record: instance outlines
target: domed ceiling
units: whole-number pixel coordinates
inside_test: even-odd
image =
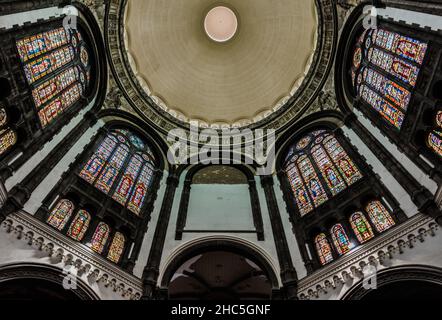
[[[128,0],[126,7],[125,26],[126,45],[132,69],[142,87],[158,104],[183,116],[187,119],[198,120],[209,123],[245,124],[259,115],[272,110],[285,98],[294,94],[304,78],[312,59],[316,44],[317,24],[317,14],[314,0],[226,0],[222,2],[214,0]]]
[[[120,90],[128,105],[144,120],[154,125],[161,132],[165,133],[177,127],[188,128],[189,121],[198,120],[201,128],[210,127],[216,129],[231,127],[267,128],[281,130],[307,114],[327,80],[333,61],[336,46],[337,26],[337,14],[333,1],[311,0],[148,0],[111,0],[106,10],[106,40],[115,86],[111,90]]]

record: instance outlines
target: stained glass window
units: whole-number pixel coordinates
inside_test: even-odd
[[[100,254],[102,253],[109,237],[110,229],[108,225],[102,222],[97,226],[97,227],[91,241],[91,249]]]
[[[375,30],[365,31],[356,43],[354,51],[350,74],[351,80],[358,96],[382,116],[384,120],[400,131],[412,96],[411,89],[416,86],[421,67],[428,49],[428,44],[421,41],[380,28]]]
[[[131,193],[137,177],[140,170],[142,166],[143,160],[139,155],[135,155],[130,161],[122,178],[113,196],[113,198],[121,204],[125,205]]]
[[[389,229],[395,225],[395,223],[389,212],[386,209],[380,201],[373,201],[365,208],[368,213],[371,221],[375,226],[378,232],[383,232]]]
[[[91,68],[89,54],[82,36],[78,31],[67,29],[61,27],[56,29],[43,32],[16,41],[16,45],[19,56],[23,64],[23,71],[32,91],[33,100],[38,113],[41,124],[43,128],[54,122],[62,113],[79,101],[81,97],[85,94],[89,82]]]
[[[337,224],[331,230],[333,242],[337,251],[340,255],[344,255],[344,254],[349,252],[352,248],[352,246],[348,237],[342,225],[341,224]]]
[[[293,163],[290,167],[286,169],[287,173],[293,193],[300,212],[302,216],[312,211],[314,207],[313,206],[304,184],[300,176],[296,163]]]
[[[375,66],[376,66],[387,72],[397,78],[410,85],[415,86],[416,84],[419,72],[419,68],[411,63],[406,61],[391,54],[385,52],[377,48],[371,48],[368,53],[368,61]]]
[[[21,39],[16,42],[17,49],[22,62],[25,62],[68,43],[68,35],[63,27],[58,29],[52,30]]]
[[[99,174],[103,168],[106,162],[109,158],[113,152],[118,142],[114,135],[108,135],[101,144],[97,150],[80,173],[80,176],[88,182],[90,183],[94,183]]]
[[[101,191],[112,196],[113,199],[136,214],[140,214],[153,180],[155,165],[153,154],[147,145],[137,136],[127,130],[118,129],[108,135],[98,149],[90,159],[81,172],[80,176]]]
[[[401,128],[405,117],[405,114],[402,112],[392,104],[388,102],[384,99],[377,93],[366,86],[362,85],[360,91],[361,89],[361,96],[364,101],[368,103],[387,121],[394,126],[399,129]]]
[[[284,167],[299,211],[302,216],[307,214],[327,201],[327,200],[341,192],[362,178],[362,174],[334,136],[323,130],[316,130],[304,137],[292,146],[289,150]]]
[[[84,210],[80,210],[72,222],[68,231],[67,235],[73,239],[77,241],[81,241],[83,238],[89,226],[91,218],[90,214],[86,211]]]
[[[320,206],[322,204],[328,200],[328,197],[324,189],[314,168],[310,159],[306,156],[302,156],[298,161],[298,166],[301,173],[303,177],[308,190],[312,200],[316,207]]]
[[[47,223],[60,231],[63,230],[70,218],[74,210],[74,205],[70,200],[64,199],[58,202],[58,203],[51,212],[49,218],[47,219]]]
[[[54,100],[39,111],[39,116],[42,126],[45,127],[52,122],[61,114],[68,108],[74,104],[74,103],[80,99],[83,90],[81,84],[76,84],[65,91],[59,96]]]
[[[333,261],[333,259],[332,250],[328,240],[325,234],[321,233],[316,237],[315,242],[316,248],[320,261],[322,265],[325,265]]]
[[[0,109],[0,127],[5,126],[3,125],[7,124],[8,119],[7,114],[5,110],[6,109]]]
[[[126,242],[124,235],[118,232],[117,232],[114,237],[110,246],[107,258],[111,261],[115,263],[119,263],[120,260],[124,250],[125,244],[125,240]]]
[[[57,50],[42,57],[32,61],[24,66],[24,71],[29,84],[31,84],[40,79],[60,68],[65,65],[74,60],[75,55],[73,47],[68,46]]]
[[[439,126],[442,130],[442,111],[439,111],[436,116],[436,122],[437,126]]]
[[[322,146],[315,146],[312,150],[313,157],[318,165],[319,168],[322,174],[325,179],[327,184],[333,195],[337,194],[346,188],[346,185],[340,174],[337,170],[335,166],[332,162],[330,158]]]
[[[98,189],[105,193],[109,193],[109,192],[113,185],[119,173],[123,167],[127,158],[129,154],[129,149],[125,144],[120,144],[116,149],[112,156],[100,175],[95,185]]]
[[[335,137],[331,136],[327,136],[324,141],[323,144],[325,148],[330,155],[338,169],[344,178],[347,184],[351,185],[361,179],[362,175],[356,166],[342,147]]]
[[[39,108],[43,104],[50,100],[57,95],[67,88],[75,82],[79,80],[79,70],[75,67],[71,67],[69,68],[53,78],[50,79],[33,89],[32,93],[36,107]]]
[[[353,230],[358,239],[361,244],[375,237],[372,228],[370,224],[362,212],[358,212],[353,214],[350,218],[350,223]]]
[[[436,154],[442,157],[442,130],[440,131],[434,130],[429,136],[429,140],[428,142],[430,146]]]
[[[149,163],[146,163],[144,166],[133,192],[129,202],[127,208],[137,214],[139,214],[144,203],[147,193],[152,181],[153,175],[153,169]]]
[[[387,50],[402,57],[422,65],[428,47],[429,46],[425,43],[412,38],[403,36],[396,33],[392,32],[382,29],[376,29],[372,35],[373,43],[377,46]]]
[[[442,157],[442,111],[439,111],[436,115],[436,124],[439,128],[434,130],[429,134],[428,139],[428,143],[431,149],[438,155]]]
[[[16,133],[12,130],[8,128],[0,130],[0,155],[3,154],[11,148],[17,141],[17,137]]]
[[[400,85],[377,72],[371,69],[365,69],[363,73],[363,79],[366,83],[372,87],[378,92],[388,99],[390,102],[395,104],[402,108],[402,110],[407,110],[411,97],[411,92],[406,89]]]

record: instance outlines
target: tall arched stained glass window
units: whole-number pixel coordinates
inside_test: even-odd
[[[350,223],[353,230],[358,239],[361,244],[366,242],[371,239],[374,238],[374,234],[372,228],[370,224],[362,212],[358,212],[353,214],[350,218]]]
[[[328,240],[325,234],[321,233],[316,237],[315,242],[317,253],[319,257],[320,261],[322,265],[325,265],[333,261],[333,259],[332,250]]]
[[[97,226],[97,227],[91,241],[91,249],[100,254],[103,253],[104,248],[107,242],[109,237],[110,229],[108,225],[102,222]]]
[[[428,139],[428,144],[433,151],[439,156],[442,157],[442,111],[439,111],[436,116],[436,121],[437,129],[434,130],[429,134]]]
[[[16,41],[17,52],[22,64],[24,74],[31,89],[34,102],[41,124],[43,128],[55,121],[58,117],[77,102],[85,93],[89,85],[91,69],[88,48],[80,32],[73,29],[66,29],[62,26],[54,29],[29,36]]]
[[[352,246],[346,232],[341,224],[334,225],[331,231],[333,242],[337,251],[340,255],[343,255],[349,252],[352,248]]]
[[[91,220],[91,216],[90,215],[87,211],[83,210],[79,210],[79,211],[73,220],[68,231],[67,235],[73,239],[77,241],[81,241],[83,239],[86,232],[89,226]]]
[[[378,232],[383,232],[389,229],[395,225],[393,218],[380,201],[373,201],[367,205],[366,210],[368,213],[371,221],[375,226]]]
[[[9,150],[17,141],[17,136],[15,132],[11,129],[7,128],[8,129],[4,129],[0,130],[0,155],[3,154]]]
[[[48,220],[47,218],[47,223],[60,231],[63,230],[70,218],[74,210],[74,205],[71,201],[66,199],[61,199],[53,209],[50,214]]]
[[[301,215],[304,215],[309,213],[359,180],[363,177],[359,170],[338,141],[332,134],[324,130],[318,130],[308,134],[301,139],[290,148],[285,163],[284,168],[291,186],[295,201]]]
[[[111,261],[115,263],[119,263],[120,260],[124,250],[126,240],[123,234],[117,232],[114,237],[110,246],[107,258]]]
[[[427,43],[393,32],[378,28],[364,31],[358,39],[353,55],[353,63],[351,71],[351,79],[358,97],[381,115],[384,120],[396,128],[401,129],[412,96],[411,92],[416,85],[421,68],[428,49]]]
[[[155,168],[155,157],[150,149],[138,136],[127,130],[115,130],[108,135],[100,145],[94,154],[89,160],[80,173],[81,177],[101,191],[109,195],[116,201],[136,214],[140,214],[153,179]]]

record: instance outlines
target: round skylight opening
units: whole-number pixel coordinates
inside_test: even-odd
[[[217,6],[209,11],[205,19],[204,23],[205,31],[209,38],[216,42],[222,43],[228,41],[234,37],[237,31],[238,27],[238,21],[236,16],[234,12],[230,9],[224,6]]]

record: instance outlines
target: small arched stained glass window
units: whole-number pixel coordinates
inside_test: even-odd
[[[86,211],[84,210],[80,210],[72,222],[68,231],[67,235],[73,239],[77,241],[81,241],[83,239],[86,232],[89,226],[91,218],[90,214]]]
[[[352,246],[346,232],[341,224],[336,224],[338,225],[333,226],[332,230],[331,230],[333,242],[337,251],[340,255],[343,255],[349,252],[352,248]]]
[[[442,111],[439,111],[436,116],[436,122],[437,126],[441,128],[442,130]]]
[[[432,149],[438,156],[442,157],[442,130],[438,131],[435,130],[431,133],[430,134],[428,139],[428,143],[429,145]]]
[[[439,111],[436,115],[436,121],[435,121],[438,128],[434,130],[429,134],[428,139],[428,144],[431,149],[439,156],[442,157],[442,111]]]
[[[47,223],[60,231],[63,230],[70,218],[74,210],[74,205],[70,200],[64,199],[58,202],[51,212],[49,218],[47,219]]]
[[[375,226],[378,232],[383,232],[389,229],[395,225],[395,223],[392,217],[380,201],[373,201],[365,208],[368,213],[371,221]]]
[[[13,146],[14,146],[17,141],[17,137],[16,133],[12,130],[8,128],[9,129],[6,129],[0,130],[0,155],[4,154],[6,152]]]
[[[124,250],[126,240],[123,234],[117,232],[114,237],[110,246],[109,251],[107,258],[111,261],[115,263],[119,263]]]
[[[104,248],[107,242],[109,237],[110,229],[108,225],[102,222],[97,226],[97,227],[91,241],[91,249],[100,254],[103,253]]]
[[[351,226],[360,243],[364,243],[373,238],[374,238],[374,234],[372,228],[370,224],[363,214],[364,213],[358,212],[353,214],[350,218],[350,220]]]
[[[3,109],[0,109],[0,127],[4,126],[4,124],[5,126],[8,120],[7,114],[5,110],[5,109],[1,108]]]
[[[320,261],[322,265],[325,265],[333,261],[333,259],[332,250],[328,240],[325,234],[321,233],[316,237],[315,242],[316,248]]]

